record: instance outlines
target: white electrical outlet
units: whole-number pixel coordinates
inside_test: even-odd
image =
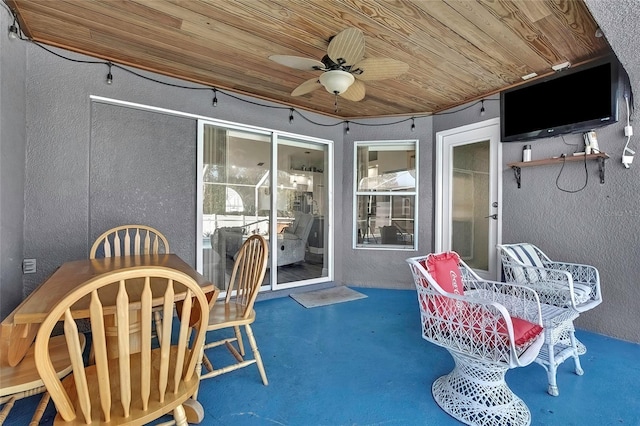
[[[31,274],[36,273],[37,269],[36,268],[36,259],[23,259],[22,267],[23,269],[23,274]]]

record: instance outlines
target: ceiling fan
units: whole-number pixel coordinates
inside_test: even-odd
[[[291,96],[300,96],[322,87],[324,87],[328,92],[351,101],[361,101],[365,96],[365,88],[364,81],[380,80],[394,78],[406,72],[410,66],[404,62],[388,58],[364,58],[365,48],[364,33],[353,26],[340,32],[330,40],[326,54],[321,61],[302,57],[285,55],[271,55],[269,59],[280,64],[297,69],[309,71],[320,71],[324,72],[318,77],[305,81],[293,90]]]

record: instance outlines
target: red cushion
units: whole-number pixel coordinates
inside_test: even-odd
[[[544,329],[539,324],[535,324],[523,319],[515,317],[511,317],[514,332],[515,344],[516,347],[526,345],[538,336]],[[503,319],[501,318],[498,323],[498,330],[507,334],[507,328]]]
[[[460,260],[458,254],[454,252],[445,252],[447,253],[432,254],[427,257],[426,265],[425,266],[428,272],[440,286],[446,292],[460,295],[464,294],[461,271],[458,265]]]

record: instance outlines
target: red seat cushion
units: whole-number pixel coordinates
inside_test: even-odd
[[[539,335],[544,330],[539,324],[535,324],[523,319],[515,317],[511,317],[514,332],[515,346],[519,347],[527,345]],[[498,330],[507,334],[507,329],[504,320],[501,318],[498,323]]]

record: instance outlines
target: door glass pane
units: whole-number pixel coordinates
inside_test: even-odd
[[[203,239],[203,272],[215,285],[223,291],[227,289],[233,266],[235,255],[248,235],[255,233],[268,235],[270,217],[269,176],[271,149],[271,140],[269,136],[205,125],[203,145],[203,215],[202,219]],[[267,273],[263,285],[269,285],[269,278]]]
[[[327,180],[328,149],[325,145],[285,138],[278,138],[277,218],[278,222],[276,239],[272,247],[277,259],[277,280],[279,284],[328,276],[328,258],[327,251],[328,223],[325,219],[327,211],[328,189]]]
[[[477,143],[453,147],[452,207],[451,240],[452,250],[457,252],[469,266],[475,269],[488,270],[489,266],[488,252],[489,246],[489,223],[492,219],[485,217],[488,215],[490,202],[489,198],[490,192],[489,170],[490,164],[490,141],[483,141]]]

